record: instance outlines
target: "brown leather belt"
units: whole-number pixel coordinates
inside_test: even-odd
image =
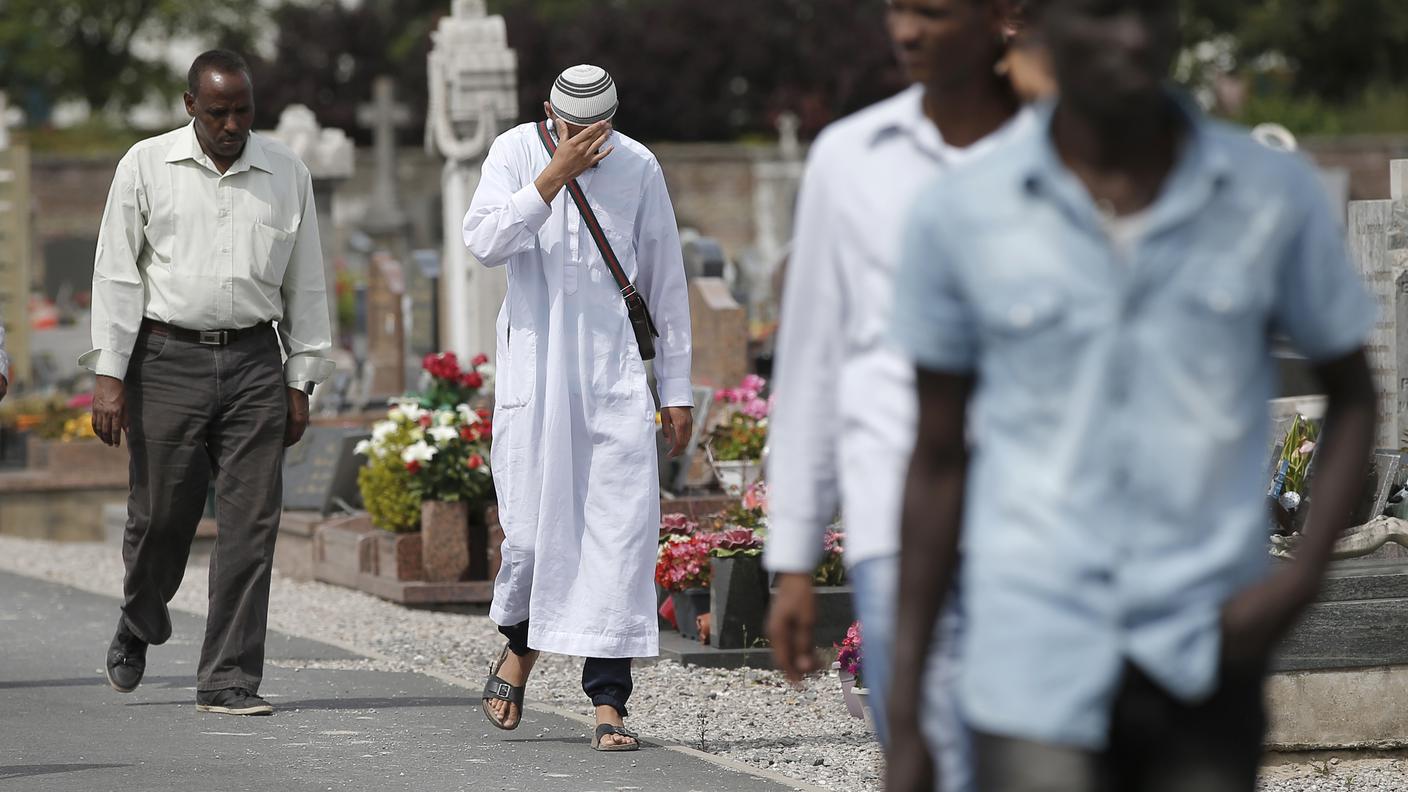
[[[253,335],[269,328],[269,323],[262,323],[253,327],[225,330],[192,330],[171,325],[145,317],[142,322],[142,330],[158,335],[198,344],[214,346],[225,346],[241,338]]]

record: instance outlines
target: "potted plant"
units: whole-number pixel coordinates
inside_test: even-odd
[[[492,433],[489,411],[472,405],[486,381],[487,357],[476,357],[468,371],[462,371],[453,353],[427,356],[422,365],[429,381],[422,393],[394,400],[386,419],[374,425],[371,438],[357,445],[357,452],[368,457],[357,478],[364,502],[375,525],[394,534],[419,531],[420,579],[441,582],[487,577],[487,527],[470,516],[482,516],[482,509],[471,509],[471,505],[481,505],[493,497],[493,484],[488,459]],[[404,568],[398,540],[396,569]]]
[[[706,446],[707,458],[722,488],[730,494],[740,495],[760,477],[762,470],[761,460],[766,442],[771,400],[761,397],[767,386],[767,381],[756,375],[747,375],[738,388],[720,390],[714,395],[715,402],[724,408],[722,420],[711,429]]]
[[[662,515],[659,537],[659,541],[662,545],[672,537],[689,537],[698,530],[699,524],[682,513],[670,513]],[[661,582],[661,578],[658,567],[655,585],[657,599],[656,603],[658,618],[658,626],[662,629],[678,629],[672,603],[670,599],[671,593]]]
[[[768,578],[761,561],[766,532],[767,487],[763,481],[748,488],[740,504],[719,515],[720,532],[711,560],[711,645],[716,648],[731,649],[752,647],[764,634],[764,624],[769,595]]]
[[[662,542],[659,548],[656,572],[656,582],[669,592],[678,630],[683,637],[693,640],[698,638],[698,617],[709,613],[710,556],[716,540],[716,534],[696,533],[686,536],[674,535]]]
[[[843,699],[849,713],[856,718],[866,717],[868,690],[864,687],[862,662],[863,658],[860,621],[851,623],[843,640],[837,646],[837,660],[832,667],[836,670],[841,684]]]
[[[843,561],[845,534],[838,526],[831,526],[824,535],[824,556],[814,576],[816,609],[815,636],[820,643],[835,642],[842,640],[855,618],[850,587],[846,585],[846,575]]]

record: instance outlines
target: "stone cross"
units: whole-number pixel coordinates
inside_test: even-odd
[[[394,80],[383,75],[375,79],[373,86],[373,103],[361,105],[358,110],[358,122],[373,131],[376,177],[374,192],[370,208],[364,223],[377,230],[400,227],[406,221],[397,196],[396,129],[408,124],[410,120],[408,108],[394,102]]]

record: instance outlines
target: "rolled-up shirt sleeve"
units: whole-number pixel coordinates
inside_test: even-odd
[[[91,328],[93,349],[80,357],[78,364],[100,375],[124,379],[143,316],[144,286],[138,263],[144,242],[144,227],[149,211],[135,156],[130,152],[118,164],[109,193],[98,236],[92,289]]]
[[[978,339],[973,309],[962,288],[962,283],[951,256],[947,238],[935,208],[942,204],[939,189],[931,187],[911,211],[902,243],[901,262],[897,278],[890,334],[900,348],[922,369],[954,373],[969,373],[976,364]]]
[[[279,323],[279,335],[288,356],[285,366],[285,382],[289,384],[308,382],[321,383],[334,372],[335,364],[326,356],[332,347],[328,293],[311,174],[304,168],[301,173],[300,197],[302,214],[281,289],[284,312],[283,318]]]

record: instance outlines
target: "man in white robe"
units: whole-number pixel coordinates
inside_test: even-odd
[[[610,750],[632,750],[639,744],[622,723],[631,689],[630,659],[659,654],[653,579],[659,520],[655,401],[649,391],[645,366],[620,287],[566,186],[575,177],[625,275],[644,299],[658,331],[654,363],[662,426],[673,456],[682,452],[692,430],[691,340],[687,290],[675,217],[659,164],[645,147],[610,127],[617,106],[615,84],[600,67],[578,66],[562,72],[544,105],[555,154],[550,154],[537,123],[523,124],[501,135],[490,148],[463,230],[466,246],[486,267],[507,266],[509,287],[498,321],[492,464],[505,540],[490,616],[509,640],[486,685],[483,708],[494,726],[511,730],[521,722],[523,688],[539,650],[585,657],[583,688],[596,707],[598,727],[592,746]]]

